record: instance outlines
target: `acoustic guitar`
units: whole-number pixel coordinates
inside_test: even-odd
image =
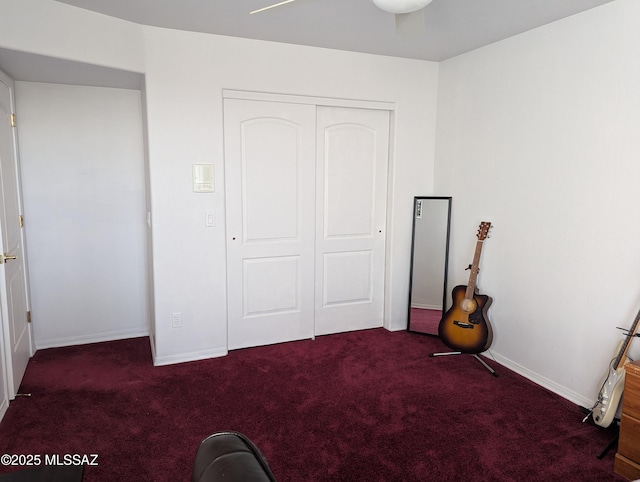
[[[491,226],[491,222],[482,222],[478,228],[477,240],[473,263],[470,267],[470,274],[468,284],[456,286],[452,292],[453,303],[451,307],[444,315],[439,324],[438,333],[441,340],[449,347],[463,353],[475,354],[480,353],[488,349],[492,342],[493,334],[487,315],[487,311],[492,301],[489,296],[478,293],[476,286],[479,264],[483,243]]]
[[[610,364],[609,371],[598,395],[597,401],[591,411],[594,423],[605,428],[611,425],[614,419],[623,393],[625,377],[625,372],[624,365],[631,360],[626,356],[630,345],[631,340],[636,334],[640,320],[640,311],[639,311],[630,330],[625,335],[625,339],[618,344],[615,357]]]

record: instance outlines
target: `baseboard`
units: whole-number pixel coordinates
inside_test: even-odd
[[[387,327],[384,328],[391,332],[398,331],[405,331],[407,330],[406,321],[405,323],[397,324],[393,324]]]
[[[6,399],[2,401],[2,402],[0,405],[0,421],[2,420],[6,413],[8,409],[9,405],[9,401]]]
[[[483,355],[493,359],[498,363],[539,385],[575,404],[579,406],[588,407],[593,405],[594,400],[585,398],[585,397],[537,373],[532,371],[505,357],[493,351],[483,353]]]
[[[40,341],[36,341],[36,349],[42,349],[58,347],[78,345],[102,342],[116,340],[148,336],[150,333],[148,328],[146,329],[142,329],[124,330],[75,336]]]
[[[436,310],[441,311],[442,309],[443,308],[439,305],[430,305],[426,304],[412,303],[411,308],[423,309]]]
[[[158,356],[153,349],[153,362],[154,366],[158,366],[171,365],[181,363],[225,356],[229,353],[226,348],[216,348],[216,349],[196,351],[197,352],[183,353],[174,355],[162,356]]]
[[[149,335],[150,343],[150,347],[152,354],[152,360],[155,360],[156,356],[155,350],[156,342],[154,333],[152,333]]]

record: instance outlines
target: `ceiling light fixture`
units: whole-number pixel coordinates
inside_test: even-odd
[[[372,0],[377,7],[386,12],[396,14],[403,14],[417,11],[429,5],[434,0]]]

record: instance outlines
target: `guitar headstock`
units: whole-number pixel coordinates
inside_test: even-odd
[[[481,241],[486,239],[490,228],[491,226],[491,222],[481,222],[481,223],[478,230],[477,239]]]

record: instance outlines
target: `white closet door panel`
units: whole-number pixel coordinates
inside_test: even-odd
[[[374,254],[372,250],[358,251],[331,253],[324,253],[323,302],[324,307],[357,303],[371,303],[373,299],[373,266]]]
[[[389,124],[388,111],[330,107],[317,107],[317,141],[316,186],[318,196],[316,204],[316,287],[315,334],[324,334],[383,326],[385,242]]]
[[[324,136],[325,147],[322,159],[325,179],[322,199],[324,203],[324,230],[325,238],[373,236],[373,228],[376,164],[376,132],[368,126],[353,124],[339,124],[325,129]]]
[[[313,337],[314,285],[314,248],[315,106],[230,99],[225,99],[224,125],[227,217],[228,321],[228,349],[270,344]]]
[[[262,119],[249,120],[242,124],[242,147],[243,151],[241,156],[244,233],[244,242],[270,240],[298,240],[299,210],[298,193],[299,187],[299,165],[298,148],[299,126],[289,121],[281,119]],[[275,174],[277,178],[274,183],[268,182]]]
[[[300,312],[300,256],[294,256],[280,257],[245,259],[243,269],[244,284],[243,288],[244,303],[243,316],[247,317],[259,315],[280,314],[290,312]],[[273,280],[279,280],[275,284]]]

